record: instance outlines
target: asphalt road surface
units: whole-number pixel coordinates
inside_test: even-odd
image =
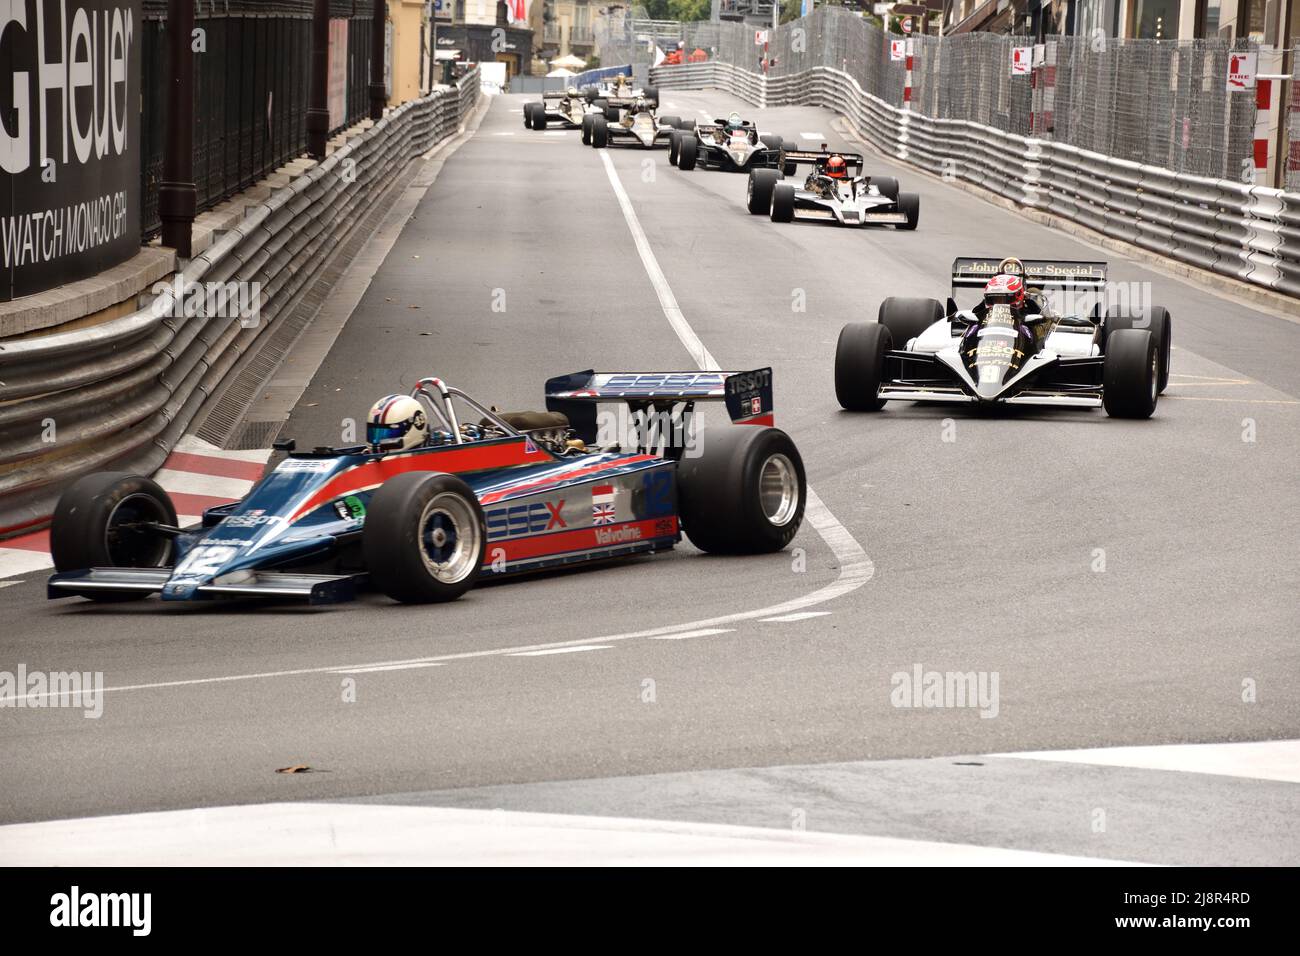
[[[331,443],[379,397],[433,374],[500,408],[541,408],[544,379],[571,371],[696,369],[701,345],[727,370],[774,366],[777,423],[798,442],[817,503],[788,553],[744,558],[706,557],[685,542],[671,554],[476,589],[451,606],[401,608],[378,596],[331,608],[46,602],[42,574],[0,589],[0,669],[104,671],[109,691],[99,720],[68,710],[0,710],[0,823],[291,800],[350,800],[640,815],[790,827],[791,804],[825,803],[807,827],[1162,862],[1298,862],[1299,784],[1153,770],[1101,777],[990,766],[975,791],[952,776],[971,754],[1300,738],[1296,474],[1300,413],[1300,324],[1197,284],[1026,220],[958,188],[868,154],[868,169],[897,176],[923,199],[918,231],[855,231],[817,223],[774,224],[744,210],[745,176],[669,167],[666,152],[582,148],[578,132],[524,130],[521,97],[502,96],[446,165],[409,220],[283,431],[305,445]],[[1146,284],[1174,317],[1173,379],[1151,421],[1110,420],[1099,410],[1021,410],[989,416],[954,407],[892,404],[876,416],[841,412],[831,387],[835,336],[847,320],[871,320],[887,294],[945,296],[951,260],[961,254],[1109,259],[1112,279]],[[830,112],[809,108],[752,109],[720,92],[664,92],[664,112],[702,119],[736,107],[774,133],[861,150]],[[993,676],[997,700],[986,708],[895,707],[892,676],[917,669]],[[1101,800],[1128,807],[1129,839],[1089,842],[1056,816],[1028,811],[1069,799],[1085,814]],[[879,814],[844,813],[872,795]],[[763,772],[789,786],[758,787]],[[315,773],[275,774],[298,763]],[[1197,844],[1201,825],[1219,836]]]

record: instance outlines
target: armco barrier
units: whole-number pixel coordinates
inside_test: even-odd
[[[0,538],[38,527],[50,516],[60,490],[82,474],[109,469],[151,474],[161,464],[207,398],[219,389],[227,372],[296,301],[326,261],[330,250],[410,161],[456,131],[478,102],[479,78],[475,68],[454,87],[443,89],[397,108],[262,203],[248,207],[244,221],[221,236],[178,275],[183,290],[190,283],[259,283],[261,311],[255,323],[242,323],[238,315],[172,317],[175,296],[170,290],[133,314],[91,328],[0,342]]]
[[[1044,211],[1186,263],[1290,295],[1300,295],[1300,194],[1231,181],[1184,175],[1044,140],[1021,137],[967,121],[936,119],[891,105],[863,91],[855,79],[842,71],[820,66],[789,76],[770,78],[725,63],[711,62],[654,68],[651,81],[661,89],[721,88],[758,106],[803,105],[828,107],[846,116],[883,153],[936,174],[970,182],[1028,208]]]

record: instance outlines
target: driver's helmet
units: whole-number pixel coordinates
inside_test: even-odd
[[[367,443],[376,447],[383,442],[398,438],[402,440],[401,450],[410,449],[426,443],[428,436],[428,420],[423,407],[418,400],[410,396],[396,394],[383,397],[371,407],[367,417]]]
[[[847,175],[847,165],[842,156],[834,155],[827,160],[825,167],[825,175],[834,179],[844,179]]]
[[[1001,273],[991,278],[984,288],[984,302],[989,305],[1005,304],[1017,308],[1022,307],[1025,302],[1025,285],[1022,276],[1009,273]]]
[[[738,112],[733,111],[728,115],[725,128],[729,131],[734,131],[743,127],[743,120]]]
[[[576,87],[569,86],[566,91],[566,95],[570,97],[575,97],[578,95],[578,91]]]

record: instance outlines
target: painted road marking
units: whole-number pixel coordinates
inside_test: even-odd
[[[582,652],[609,649],[610,645],[594,645],[587,644],[521,652],[509,654],[508,656],[521,656],[530,657]]]
[[[800,138],[807,140],[820,141],[824,142],[825,138],[823,134],[818,132],[804,132],[800,133]]]
[[[442,662],[412,662],[412,663],[384,665],[357,668],[334,671],[340,674],[353,674],[382,672],[444,666]]]
[[[1269,740],[1271,741],[1141,746],[991,754],[987,756],[1140,769],[1195,773],[1300,783],[1300,740]]]
[[[24,583],[24,580],[8,580],[6,581],[0,581],[0,589],[6,588],[12,586]]]
[[[833,612],[825,611],[808,611],[776,617],[763,618],[760,622],[772,622],[791,623],[813,618],[830,615]]]
[[[567,136],[569,131],[565,130],[561,130],[557,131],[545,131],[543,136],[558,137],[562,137]]]
[[[660,640],[677,640],[704,637],[727,633],[732,633],[735,629],[717,628],[710,629],[701,629],[673,634],[657,636],[651,639]]]

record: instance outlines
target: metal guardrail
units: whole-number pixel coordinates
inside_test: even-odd
[[[478,100],[480,80],[476,67],[457,84],[400,106],[261,203],[248,207],[243,222],[223,234],[179,274],[182,291],[190,283],[260,283],[260,313],[256,324],[246,328],[237,315],[173,317],[175,294],[169,290],[137,312],[91,328],[0,342],[0,538],[33,529],[46,522],[63,487],[84,474],[108,468],[150,474],[160,466],[207,399],[220,388],[227,373],[283,313],[287,315],[327,259],[329,249],[408,162],[457,131]]]
[[[825,106],[847,116],[877,150],[941,176],[969,181],[1027,208],[1042,210],[1183,262],[1290,295],[1300,295],[1300,194],[1225,180],[1183,174],[1050,141],[1018,136],[968,121],[938,119],[893,106],[863,91],[855,79],[842,71],[821,67],[772,79],[722,62],[656,67],[651,81],[661,89],[722,88],[758,106],[791,105]]]

